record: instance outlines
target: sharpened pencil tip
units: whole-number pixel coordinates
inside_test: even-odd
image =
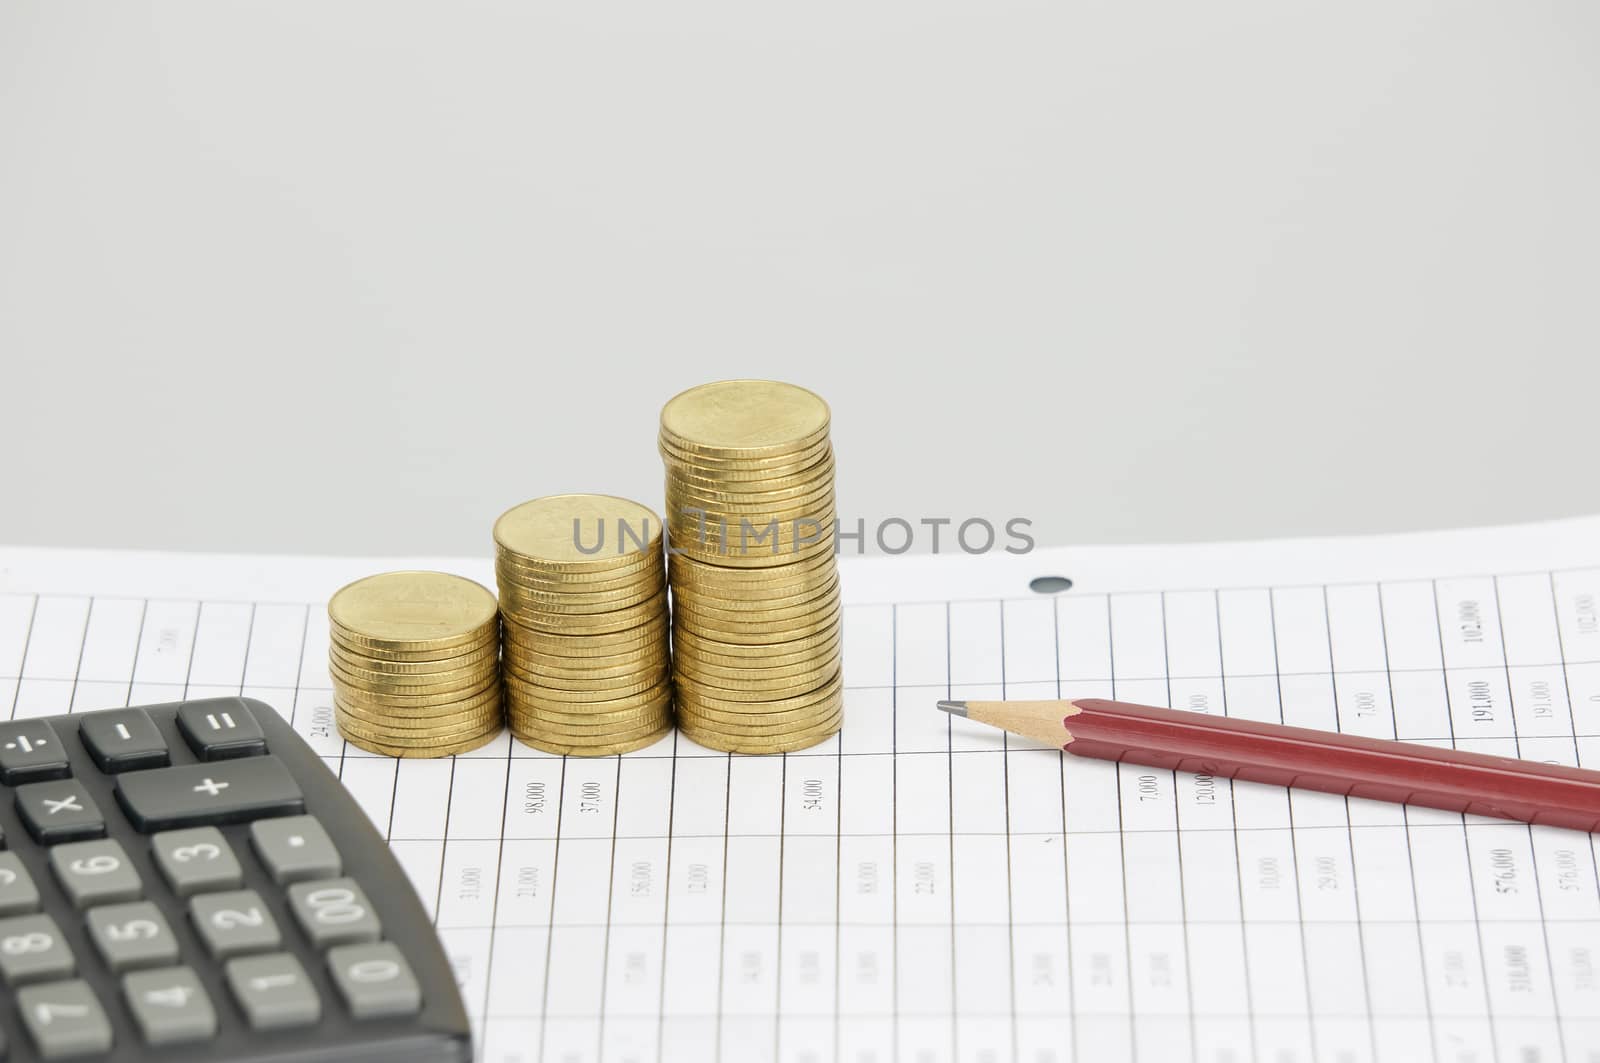
[[[937,707],[942,711],[955,716],[964,717],[968,715],[966,702],[958,701],[941,700],[937,703]]]

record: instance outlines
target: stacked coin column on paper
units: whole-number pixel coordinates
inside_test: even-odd
[[[842,616],[835,554],[834,461],[829,435],[830,413],[824,400],[803,388],[778,382],[735,380],[704,385],[675,396],[662,410],[659,446],[665,465],[673,630],[673,671],[680,727],[696,742],[718,750],[753,753],[792,751],[815,745],[840,729],[843,707],[841,659]]]
[[[662,523],[653,511],[627,500],[603,495],[573,494],[538,498],[507,511],[495,523],[496,565],[504,633],[503,679],[511,730],[519,740],[547,752],[595,756],[626,752],[655,742],[672,727],[672,697]]]
[[[501,733],[503,721],[499,683],[499,623],[494,594],[471,580],[440,572],[400,571],[371,576],[343,587],[329,602],[330,637],[329,668],[335,691],[335,719],[340,733],[348,742],[371,752],[400,757],[434,757],[464,752],[484,745]]]

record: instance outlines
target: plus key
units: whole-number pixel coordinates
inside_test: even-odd
[[[240,822],[303,812],[304,804],[301,790],[281,761],[272,756],[257,757],[150,770],[122,775],[116,782],[117,799],[137,829],[147,833],[177,828]]]

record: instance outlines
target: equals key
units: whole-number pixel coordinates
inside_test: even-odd
[[[263,755],[266,751],[265,736],[252,710],[252,704],[264,711],[272,711],[270,707],[238,697],[226,697],[185,702],[178,706],[177,723],[187,742],[202,761],[213,761]]]

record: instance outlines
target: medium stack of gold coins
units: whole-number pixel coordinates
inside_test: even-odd
[[[834,461],[829,436],[830,412],[824,400],[801,387],[770,381],[736,380],[703,385],[676,396],[662,410],[659,448],[665,462],[673,633],[673,674],[680,726],[695,742],[719,750],[750,753],[784,752],[809,747],[835,733],[842,723],[841,608],[835,554]]]
[[[335,717],[340,734],[352,744],[372,752],[401,757],[434,757],[464,752],[485,745],[502,731],[503,719],[498,675],[499,625],[494,594],[471,580],[440,572],[400,571],[366,577],[339,590],[329,602],[330,635],[329,668],[335,691]]]
[[[627,500],[603,495],[573,494],[539,498],[508,510],[493,526],[504,638],[503,680],[509,722],[514,736],[532,746],[553,753],[595,756],[622,753],[654,743],[672,727],[672,696],[662,524],[653,511]]]

